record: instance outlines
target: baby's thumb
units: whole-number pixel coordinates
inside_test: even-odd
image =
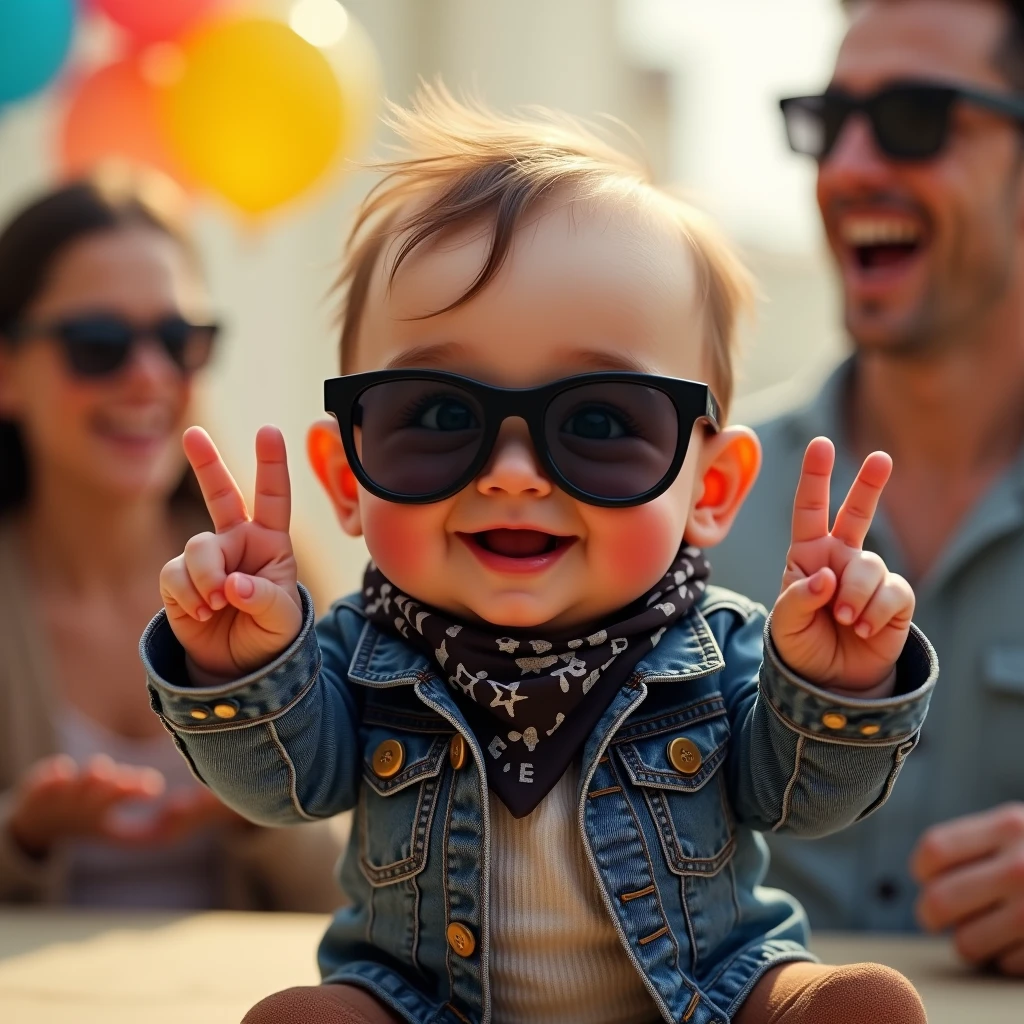
[[[811,624],[817,611],[829,603],[835,592],[837,584],[835,573],[829,567],[823,567],[811,575],[791,582],[779,596],[772,614],[773,631],[783,635],[790,635],[802,632]]]
[[[297,633],[301,620],[301,612],[297,603],[282,586],[264,578],[234,571],[227,577],[224,592],[229,604],[248,615],[263,629],[272,634]]]

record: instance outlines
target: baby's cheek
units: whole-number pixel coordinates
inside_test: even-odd
[[[364,494],[361,508],[364,536],[370,555],[383,574],[400,588],[417,595],[419,581],[437,571],[437,560],[441,551],[438,547],[439,540],[444,538],[443,522],[437,522],[438,514],[435,506],[400,505]]]
[[[613,588],[624,603],[633,600],[654,586],[671,564],[681,544],[685,522],[680,520],[672,508],[661,505],[657,501],[630,509],[604,510],[606,519],[591,535],[591,544],[598,543],[600,550],[590,552],[605,579],[603,586]]]

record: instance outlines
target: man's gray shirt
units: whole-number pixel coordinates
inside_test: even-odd
[[[926,827],[1006,802],[1024,799],[1024,457],[1024,452],[974,507],[926,576],[913,582],[917,600],[914,619],[936,647],[941,672],[917,750],[907,762],[887,804],[870,817],[837,834],[812,841],[768,835],[773,861],[767,881],[794,894],[804,905],[816,928],[915,930],[913,907],[917,892],[907,867],[911,851]],[[837,456],[830,495],[833,519],[858,470],[842,435],[843,397],[853,371],[849,361],[834,373],[810,405],[755,427],[765,451],[759,478],[725,543],[709,551],[713,581],[771,607],[777,597],[790,538],[792,505],[805,447],[814,436],[826,435],[836,443]],[[864,546],[881,554],[890,570],[905,575],[903,558],[881,509]],[[952,418],[963,410],[949,409]]]

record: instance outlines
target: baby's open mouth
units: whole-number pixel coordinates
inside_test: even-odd
[[[509,558],[529,559],[552,553],[572,543],[575,538],[555,535],[531,529],[512,529],[502,528],[461,535],[468,542],[488,552]]]

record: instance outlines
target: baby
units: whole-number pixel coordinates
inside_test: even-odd
[[[589,131],[555,116],[520,121],[456,103],[442,89],[425,89],[412,109],[392,113],[406,148],[365,201],[348,244],[341,377],[325,382],[326,409],[337,419],[312,428],[309,453],[346,533],[365,537],[372,558],[361,593],[336,604],[319,623],[297,576],[289,537],[290,491],[283,437],[270,426],[258,432],[256,491],[251,512],[208,435],[192,428],[184,439],[217,532],[195,536],[161,574],[164,607],[141,641],[153,705],[198,776],[235,810],[266,826],[318,820],[355,808],[352,839],[339,879],[351,902],[337,913],[319,949],[322,986],[294,988],[261,1001],[245,1021],[573,1022],[924,1022],[923,1008],[908,981],[882,966],[826,967],[814,962],[802,909],[786,894],[760,886],[768,857],[760,830],[819,836],[863,819],[885,800],[920,730],[938,668],[932,648],[912,623],[913,591],[862,545],[891,466],[882,452],[869,456],[829,529],[830,441],[820,437],[807,448],[780,595],[772,612],[709,584],[704,550],[723,540],[759,469],[759,444],[747,428],[728,425],[735,320],[749,288],[743,268],[711,227]]]

